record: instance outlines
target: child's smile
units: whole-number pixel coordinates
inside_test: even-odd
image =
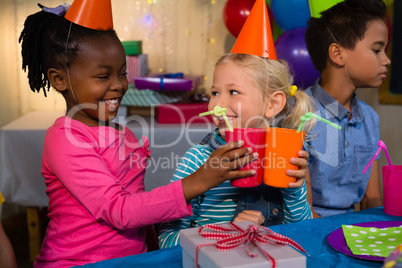
[[[71,85],[68,89],[68,93],[66,94],[67,112],[79,104],[78,109],[71,117],[89,126],[97,126],[115,118],[121,101],[128,87],[128,83],[126,75],[126,62],[125,53],[120,41],[116,38],[105,36],[104,37],[88,39],[80,48],[78,55],[69,68]]]
[[[221,117],[217,117],[216,120],[220,123],[217,125],[220,130],[223,130],[223,132],[228,129],[227,123],[226,122],[223,117],[224,116],[219,116]],[[230,124],[233,126],[236,124],[235,121],[238,118],[235,116],[227,116],[227,118]]]
[[[117,110],[119,106],[119,98],[115,98],[113,99],[101,100],[101,102],[103,102],[109,112],[113,112],[117,111]]]

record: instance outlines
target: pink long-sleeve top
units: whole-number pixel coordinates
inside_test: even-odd
[[[144,192],[144,177],[147,159],[150,155],[148,148],[148,140],[143,138],[144,148],[140,145],[139,141],[129,129],[121,126],[121,130],[106,126],[89,127],[80,122],[65,116],[58,119],[47,131],[44,144],[42,164],[42,172],[47,188],[46,192],[49,197],[48,215],[50,219],[40,253],[33,267],[68,267],[146,252],[147,248],[145,243],[147,226],[153,224],[172,220],[191,215],[191,207],[185,201],[181,181]]]

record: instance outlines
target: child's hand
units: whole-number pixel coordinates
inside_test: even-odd
[[[289,176],[296,177],[296,182],[288,184],[289,188],[297,188],[302,186],[306,175],[308,163],[307,161],[309,157],[309,153],[307,151],[301,150],[298,153],[299,158],[292,158],[290,159],[290,163],[298,166],[301,168],[298,170],[286,170],[286,174]]]
[[[254,224],[259,225],[263,224],[265,220],[265,218],[260,211],[250,210],[245,210],[240,213],[237,216],[233,221],[234,222],[248,221],[252,221]]]
[[[203,173],[204,178],[204,182],[209,180],[208,187],[211,188],[215,187],[227,180],[238,178],[246,177],[255,175],[256,171],[254,170],[247,170],[243,171],[237,170],[241,167],[251,162],[258,157],[258,153],[252,153],[252,148],[240,148],[245,143],[242,141],[237,141],[225,145],[215,150],[197,172]]]
[[[217,149],[210,155],[208,159],[197,171],[183,179],[182,181],[184,196],[188,202],[199,195],[223,183],[224,181],[239,178],[252,176],[257,172],[254,170],[239,170],[237,169],[249,163],[258,158],[258,153],[252,153],[252,148],[240,148],[245,143],[242,141],[235,141],[222,146]]]

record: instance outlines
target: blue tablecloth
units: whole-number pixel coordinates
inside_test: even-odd
[[[311,255],[307,259],[307,267],[343,267],[341,268],[349,267],[353,268],[366,267],[381,267],[383,262],[369,261],[348,256],[333,249],[328,243],[327,238],[330,233],[339,228],[344,224],[353,224],[365,222],[382,221],[402,221],[402,217],[391,216],[384,213],[383,207],[376,208],[318,219],[307,220],[291,224],[272,226],[270,229],[293,239],[300,244]],[[109,260],[83,266],[87,268],[94,267],[99,268],[103,267],[107,268],[116,267],[150,267],[154,268],[159,267],[182,267],[182,248],[178,246],[173,248],[154,251],[144,254]]]

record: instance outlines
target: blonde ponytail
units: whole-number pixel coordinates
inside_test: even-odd
[[[281,123],[280,127],[292,129],[297,129],[301,122],[300,117],[304,115],[308,112],[314,112],[312,103],[311,99],[305,92],[301,90],[297,90],[293,96],[287,94],[287,100],[291,105],[291,109],[286,115],[285,119]],[[311,130],[314,125],[315,119],[311,119],[305,123],[302,130],[307,134]],[[292,102],[292,98],[294,99]]]

